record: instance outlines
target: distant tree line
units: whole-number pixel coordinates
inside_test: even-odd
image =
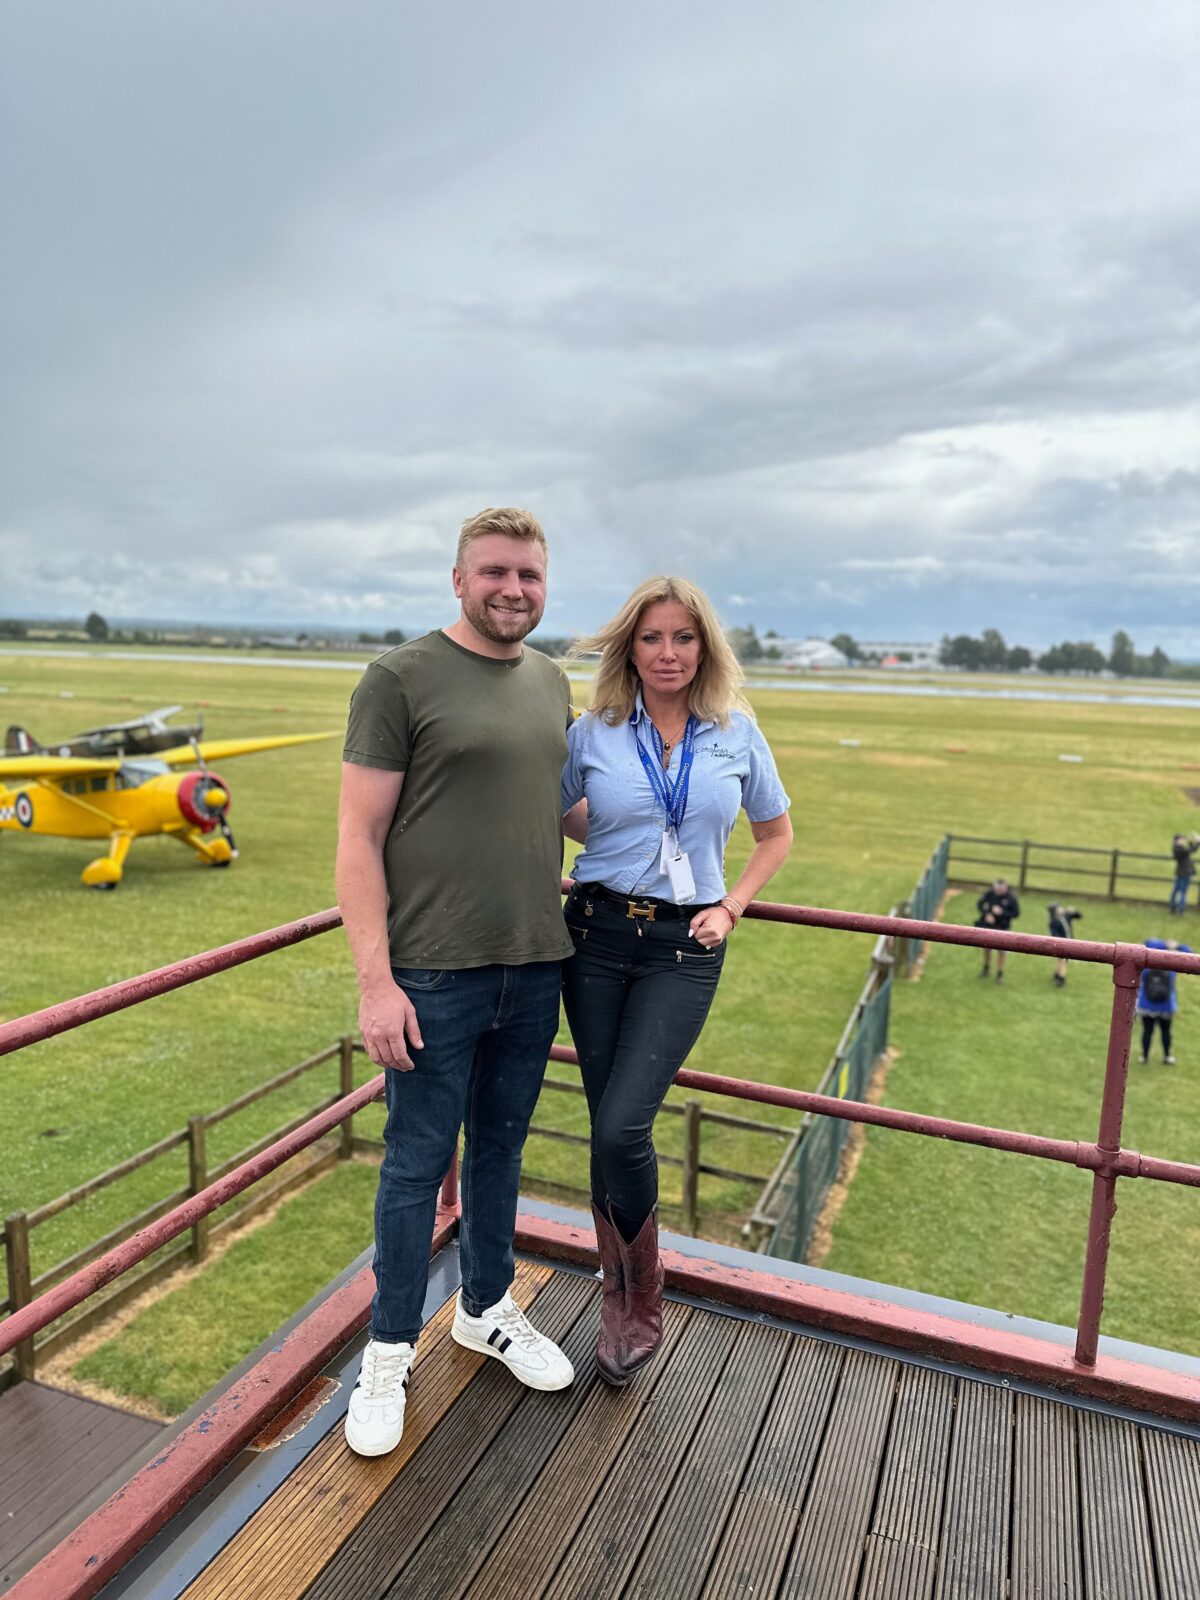
[[[761,639],[752,624],[727,630],[726,636],[740,662],[748,664],[766,660],[773,661],[782,660],[783,652],[775,641],[780,637],[775,630],[768,630]]]
[[[1170,658],[1159,646],[1149,655],[1139,655],[1129,634],[1122,629],[1114,633],[1107,657],[1092,641],[1064,641],[1054,645],[1036,657],[1024,646],[1009,647],[998,629],[986,629],[979,638],[964,634],[942,637],[938,658],[943,665],[970,671],[1021,671],[1033,666],[1043,673],[1097,674],[1106,670],[1123,677],[1200,676],[1200,668],[1183,664],[1172,665]]]
[[[390,647],[406,643],[406,634],[398,629],[390,629],[382,633],[359,632],[357,642],[363,645],[375,646],[382,645]]]
[[[939,650],[939,660],[943,665],[971,671],[1022,671],[1034,665],[1033,654],[1024,646],[1009,647],[998,629],[988,629],[978,638],[963,634],[953,637],[943,636]],[[1099,670],[1104,664],[1102,656],[1098,666],[1090,670]]]

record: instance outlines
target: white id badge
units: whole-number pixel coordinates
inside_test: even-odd
[[[671,886],[673,898],[676,904],[688,904],[696,899],[696,888],[688,855],[680,850],[677,839],[671,832],[664,832],[660,865],[667,876]]]

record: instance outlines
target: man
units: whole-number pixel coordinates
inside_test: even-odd
[[[533,1329],[509,1293],[521,1153],[558,1021],[561,960],[573,952],[561,912],[560,779],[571,712],[568,681],[554,662],[520,643],[540,620],[545,603],[547,547],[540,524],[527,511],[492,508],[464,523],[452,578],[461,616],[450,626],[392,650],[368,667],[352,699],[343,770],[337,869],[338,896],[359,979],[361,1036],[372,1060],[384,1067],[388,1116],[375,1215],[376,1252],[371,1334],[346,1419],[346,1441],[360,1455],[386,1454],[401,1438],[407,1380],[420,1327],[437,1194],[465,1121],[460,1248],[462,1286],[452,1331],[457,1342],[501,1360],[531,1388],[567,1387],[574,1371],[557,1347]]]
[[[1195,871],[1193,857],[1200,848],[1200,834],[1191,835],[1177,834],[1171,839],[1175,870],[1175,879],[1169,900],[1169,909],[1172,914],[1185,915],[1190,883]]]
[[[1019,914],[1021,908],[1006,879],[998,878],[981,896],[977,903],[978,917],[975,926],[1006,931]],[[997,951],[997,982],[1003,982],[1006,952],[1002,949]],[[989,977],[991,949],[984,949],[981,978]]]

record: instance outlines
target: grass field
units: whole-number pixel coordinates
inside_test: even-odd
[[[836,1226],[826,1267],[1068,1325],[1077,1321],[1092,1175],[1058,1164],[873,1129]],[[1074,963],[1062,991],[1051,983],[1051,961],[1010,956],[1004,985],[981,978],[978,953],[933,945],[920,982],[904,986],[896,999],[893,1040],[902,1053],[889,1074],[885,1102],[905,1109],[1070,1139],[1096,1138],[1112,993],[1111,968]],[[1196,1309],[1200,1208],[1195,1191],[1148,1180],[1120,1183],[1103,1327],[1108,1335],[1200,1354]],[[1181,979],[1174,1068],[1163,1066],[1157,1035],[1149,1066],[1139,1066],[1140,1025],[1136,1025],[1123,1143],[1141,1153],[1200,1163],[1200,985],[1195,978]],[[1079,936],[1137,942],[1162,933],[1169,919],[1145,907],[1087,905]],[[1022,929],[1046,932],[1045,895],[1023,900]],[[947,920],[972,922],[975,896],[957,895],[947,904]]]
[[[1165,708],[753,692],[754,703],[792,796],[797,848],[770,897],[882,911],[906,893],[944,830],[1162,851],[1172,832],[1200,820],[1182,792],[1197,754],[1195,712]],[[353,1029],[356,1003],[345,941],[336,933],[19,1053],[0,1064],[9,1081],[0,1144],[0,1213],[35,1207]],[[336,740],[228,764],[241,859],[221,874],[196,866],[189,852],[163,839],[136,843],[116,894],[90,894],[77,881],[93,845],[0,835],[9,949],[0,969],[0,1015],[10,1017],[331,904],[339,748]],[[965,955],[937,951],[922,982],[897,995],[894,1030],[903,1055],[888,1086],[893,1102],[913,1106],[937,1086],[949,1114],[1056,1132],[1094,1136],[1091,1100],[1063,1102],[1047,1060],[1076,1061],[1069,1074],[1098,1071],[1107,1005],[1101,972],[1076,975],[1061,995],[1040,974],[1029,998],[1017,966],[1003,991],[961,977]],[[203,701],[212,738],[340,728],[355,675],[344,671],[163,661],[150,653],[142,661],[0,655],[0,715],[48,739],[159,703]],[[737,931],[716,1008],[691,1064],[803,1088],[816,1083],[863,977],[870,941],[840,934],[745,924]],[[831,1265],[968,1298],[964,1263],[933,1234],[919,1249],[898,1225],[913,1202],[906,1178],[889,1185],[882,1156],[890,1141],[875,1134],[836,1235]],[[1062,1319],[1077,1291],[1076,1232],[1036,1206],[1011,1207],[1012,1310]],[[1119,1276],[1130,1278],[1138,1337],[1185,1345],[1165,1282],[1139,1299],[1136,1286],[1158,1271],[1156,1251],[1120,1242],[1126,1218],[1142,1208],[1182,1238],[1190,1199],[1148,1184],[1126,1187],[1118,1228]],[[163,1160],[34,1233],[36,1273],[184,1180],[182,1163]],[[1131,1096],[1129,1143],[1157,1154],[1196,1157],[1182,1142],[1200,1107],[1200,1050],[1193,1070],[1181,1063],[1171,1095]],[[334,1085],[333,1069],[213,1130],[210,1160],[220,1160]],[[770,1138],[705,1131],[705,1159],[765,1174],[779,1151]],[[533,1139],[526,1154],[529,1173],[558,1183],[583,1180],[581,1151]],[[754,1199],[755,1187],[704,1179],[700,1197],[714,1227],[722,1228]],[[330,1275],[344,1262],[345,1235],[312,1210],[305,1257]],[[1162,931],[1144,912],[1096,907],[1080,931]],[[582,1102],[547,1094],[538,1117],[582,1129]],[[1039,1168],[1019,1178],[1028,1194],[1060,1182],[1087,1196],[1081,1175]],[[948,1152],[910,1139],[907,1160],[932,1173]],[[984,1083],[1011,1097],[987,1116],[974,1096]],[[981,1258],[956,1191],[964,1258]],[[1062,1235],[1063,1259],[1048,1252],[1044,1272],[1029,1263]],[[730,853],[734,871],[750,842],[740,827]],[[1033,1164],[971,1151],[1002,1169]],[[663,1121],[663,1149],[671,1150],[679,1123]],[[1039,1071],[1000,1065],[1031,1053]],[[1083,764],[1060,764],[1059,752],[1083,755]],[[679,1186],[668,1168],[665,1198]]]

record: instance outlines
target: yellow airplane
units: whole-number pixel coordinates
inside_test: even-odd
[[[230,788],[206,763],[334,737],[333,733],[309,734],[180,744],[144,758],[54,756],[44,751],[0,758],[0,829],[69,838],[109,840],[108,852],[84,868],[81,881],[89,887],[111,890],[121,881],[126,856],[134,838],[164,833],[191,847],[203,863],[216,867],[228,866],[238,852],[227,820]],[[175,769],[197,767],[181,775]]]

